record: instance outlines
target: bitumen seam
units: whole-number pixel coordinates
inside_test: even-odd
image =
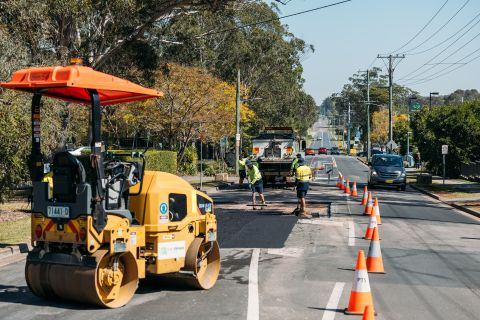
[[[441,202],[454,208],[464,212],[472,215],[478,218],[480,218],[480,213],[476,211],[449,201],[445,201],[439,196],[422,188],[419,187],[412,184],[409,184],[409,186],[418,191]]]

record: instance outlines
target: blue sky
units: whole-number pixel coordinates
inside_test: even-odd
[[[418,33],[447,0],[355,0],[341,5],[281,20],[288,25],[290,32],[315,47],[315,52],[308,53],[303,59],[305,90],[314,97],[318,105],[331,93],[340,91],[351,75],[359,70],[364,70],[370,66],[377,54],[387,54],[402,46]],[[400,62],[394,74],[395,81],[404,77],[418,79],[430,78],[445,68],[445,72],[461,65],[447,65],[472,54],[460,62],[466,62],[480,55],[480,42],[480,15],[460,33],[436,48],[421,54],[412,55],[408,54],[428,49],[442,42],[459,30],[480,13],[480,0],[472,0],[436,35],[415,50],[410,50],[428,38],[450,19],[467,0],[449,0],[428,27],[414,40],[397,53],[407,50],[407,57]],[[480,58],[451,73],[428,82],[408,85],[426,97],[431,91],[446,95],[457,89],[480,89]],[[287,5],[279,5],[281,11],[280,15],[285,15],[317,7],[338,1],[338,0],[286,0]],[[433,58],[430,64],[443,61],[441,65],[425,65],[417,73],[406,76],[411,72],[426,63]],[[473,28],[448,49],[445,48],[470,28]],[[378,58],[373,65],[381,67],[386,71],[382,61]],[[418,80],[404,80],[398,82],[404,84]]]

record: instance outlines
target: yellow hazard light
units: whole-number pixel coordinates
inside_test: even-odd
[[[75,57],[70,59],[70,64],[73,65],[81,65],[83,64],[83,60],[81,58]]]
[[[287,147],[287,154],[292,154],[293,152],[293,148],[291,147]]]
[[[258,147],[254,147],[253,149],[253,153],[254,155],[258,154],[260,149]]]

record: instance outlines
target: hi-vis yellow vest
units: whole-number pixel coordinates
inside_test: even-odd
[[[299,166],[296,170],[296,178],[297,180],[302,182],[306,182],[310,181],[312,177],[312,173],[310,167],[303,165],[301,166]]]

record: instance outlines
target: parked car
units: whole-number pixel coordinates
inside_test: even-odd
[[[327,155],[328,153],[328,152],[327,148],[323,147],[322,147],[318,149],[318,154],[322,154]]]
[[[330,149],[330,154],[333,155],[340,155],[340,151],[339,151],[338,147],[335,146]]]
[[[358,152],[357,155],[359,157],[366,157],[367,156],[367,152],[365,151],[360,151],[362,152]]]
[[[378,185],[382,185],[395,186],[404,191],[406,188],[406,172],[403,163],[402,157],[398,155],[388,154],[377,154],[371,157],[373,158],[369,164],[370,168],[369,175],[368,186],[371,187]]]
[[[315,154],[315,150],[311,148],[307,148],[305,149],[305,153],[306,157],[308,155],[314,156]]]

